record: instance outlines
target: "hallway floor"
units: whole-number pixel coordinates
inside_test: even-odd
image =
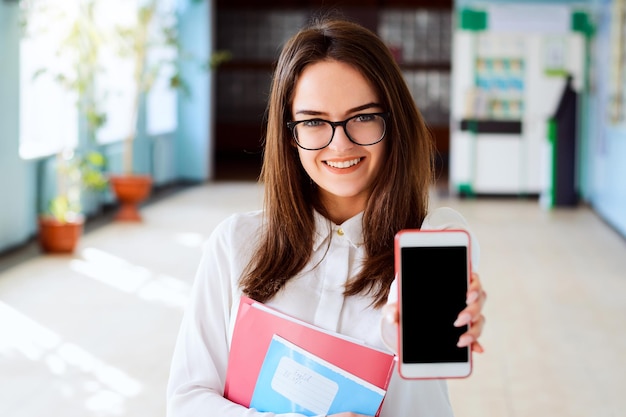
[[[220,181],[185,189],[142,208],[143,224],[108,223],[84,235],[75,256],[38,256],[23,260],[0,273],[0,417],[161,417],[165,415],[165,389],[174,341],[200,255],[200,246],[218,222],[233,212],[261,208],[262,187],[250,181]],[[469,379],[449,381],[452,402],[458,417],[623,417],[626,403],[626,241],[587,207],[544,211],[534,199],[457,199],[434,193],[431,207],[450,206],[464,214],[481,243],[481,261],[478,270],[489,298],[484,311],[487,321],[482,340],[486,353],[474,356],[474,372]]]

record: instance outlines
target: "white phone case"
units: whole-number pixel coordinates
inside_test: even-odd
[[[470,347],[461,348],[455,347],[459,336],[469,328],[469,324],[460,328],[454,327],[453,323],[464,307],[471,272],[470,237],[466,230],[442,230],[402,230],[396,235],[395,242],[396,271],[398,279],[398,306],[400,313],[400,322],[398,334],[399,375],[406,379],[463,378],[469,376],[472,370],[472,357]]]

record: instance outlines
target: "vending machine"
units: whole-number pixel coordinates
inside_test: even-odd
[[[580,20],[571,6],[534,4],[530,5],[507,4],[488,6],[480,10],[470,9],[460,10],[456,29],[453,36],[453,49],[451,85],[450,168],[449,178],[450,190],[453,194],[470,195],[539,195],[549,186],[551,165],[550,144],[548,140],[549,122],[557,108],[566,80],[571,79],[573,87],[580,92],[585,86],[585,36],[578,28]]]

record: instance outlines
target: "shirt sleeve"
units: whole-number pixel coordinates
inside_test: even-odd
[[[183,316],[172,359],[167,390],[167,417],[200,417],[204,416],[237,417],[273,417],[275,413],[262,413],[234,403],[223,397],[229,349],[231,319],[234,303],[238,303],[240,292],[237,286],[243,266],[240,251],[246,249],[243,244],[249,244],[250,240],[247,235],[250,231],[247,225],[238,223],[231,218],[218,226],[204,245],[202,257],[197,271],[192,289],[191,298]],[[300,413],[279,414],[285,417],[303,417]]]

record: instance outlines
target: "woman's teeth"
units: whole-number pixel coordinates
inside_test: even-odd
[[[362,158],[356,158],[356,159],[344,161],[337,162],[331,161],[326,161],[327,164],[332,167],[337,168],[348,168],[359,163],[361,159]]]

